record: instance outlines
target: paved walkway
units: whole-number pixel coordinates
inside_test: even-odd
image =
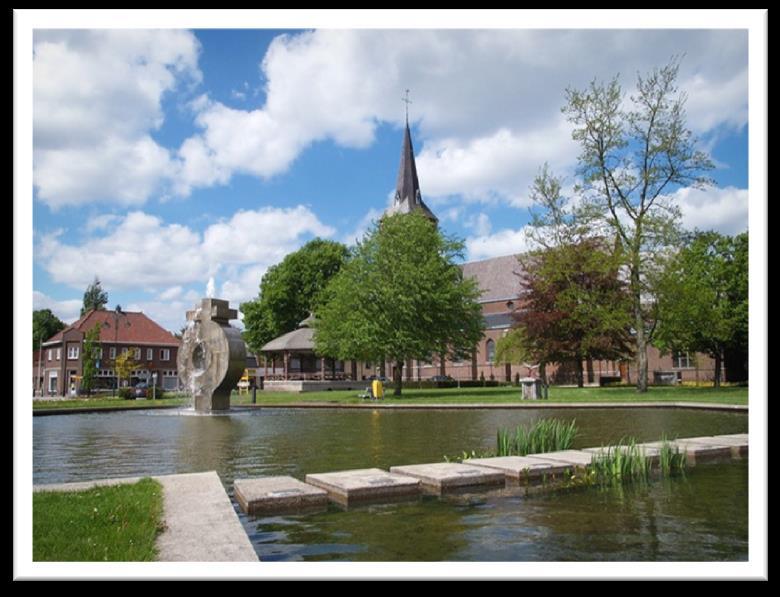
[[[188,561],[192,562],[207,561],[259,561],[256,553],[239,520],[216,472],[158,476],[152,477],[163,485],[163,517],[166,529],[157,539],[158,561]],[[34,486],[34,491],[50,490],[59,491],[78,491],[100,486],[134,483],[141,477],[108,479],[86,482]]]

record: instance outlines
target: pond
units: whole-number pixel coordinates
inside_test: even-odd
[[[744,413],[676,409],[518,410],[412,410],[262,409],[219,416],[189,416],[176,411],[147,411],[35,417],[33,425],[33,483],[68,482],[98,478],[194,472],[216,470],[231,495],[234,478],[287,474],[302,479],[308,473],[432,462],[467,451],[493,448],[498,427],[512,427],[542,418],[575,419],[580,430],[574,447],[598,446],[630,435],[641,441],[658,440],[664,433],[670,438],[747,432],[748,418]],[[603,491],[591,489],[529,497],[475,494],[389,505],[364,506],[344,512],[335,506],[320,514],[259,518],[240,516],[261,560],[437,561],[450,560],[550,561],[577,560],[747,560],[747,465],[744,461],[727,464],[699,466],[682,479]]]

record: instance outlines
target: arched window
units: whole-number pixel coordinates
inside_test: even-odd
[[[486,343],[486,362],[491,363],[495,360],[495,343],[492,339],[488,339]]]

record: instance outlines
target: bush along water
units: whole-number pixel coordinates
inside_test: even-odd
[[[653,474],[662,477],[667,477],[684,473],[686,465],[686,454],[664,437],[661,442],[658,455],[654,457],[647,454],[644,448],[636,443],[635,439],[622,440],[616,444],[606,447],[594,458],[588,469],[586,478],[599,483],[648,482]]]

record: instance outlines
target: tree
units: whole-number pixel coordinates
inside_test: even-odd
[[[119,356],[118,354],[115,360],[115,369],[118,385],[121,380],[129,380],[134,370],[138,369],[139,363],[135,361],[133,356],[138,349],[137,347],[125,349]]]
[[[262,278],[259,297],[253,301],[242,304],[240,308],[244,316],[245,331],[243,336],[252,351],[259,351],[262,346],[274,338],[297,328],[298,324],[316,310],[322,291],[334,275],[341,269],[349,254],[347,247],[340,243],[317,238],[309,242],[297,251],[286,256],[282,262],[270,268]]]
[[[96,276],[92,284],[88,286],[83,296],[83,305],[80,313],[82,316],[90,310],[103,310],[108,301],[108,293],[102,289],[100,280]]]
[[[344,359],[359,359],[383,362],[386,358],[395,363],[394,377],[395,395],[401,395],[403,363],[409,359],[429,361],[434,354],[449,355],[454,359],[468,357],[483,334],[483,318],[478,300],[480,293],[476,281],[463,278],[461,268],[453,262],[463,254],[464,242],[443,235],[434,224],[422,215],[412,213],[386,216],[353,249],[351,258],[328,286],[316,315],[314,339],[317,353]]]
[[[635,94],[626,99],[616,77],[607,84],[594,81],[584,90],[567,89],[563,112],[575,127],[572,136],[580,144],[579,167],[582,183],[575,189],[582,201],[576,215],[579,221],[599,231],[613,230],[621,244],[628,273],[638,368],[637,392],[647,392],[648,376],[647,346],[652,340],[656,309],[648,283],[650,270],[660,250],[673,244],[679,229],[679,208],[674,204],[671,192],[680,186],[703,187],[712,182],[701,173],[714,166],[704,153],[695,149],[695,142],[685,123],[685,93],[679,93],[675,85],[679,66],[678,59],[672,59],[668,65],[655,69],[645,77],[639,75]]]
[[[669,259],[657,284],[659,291],[659,310],[661,317],[656,335],[656,344],[663,351],[692,351],[706,353],[715,360],[715,387],[720,386],[723,357],[727,349],[747,351],[748,307],[747,232],[732,238],[713,232],[696,232],[687,245]]]
[[[86,391],[88,395],[91,393],[96,375],[96,360],[95,353],[100,345],[99,339],[101,325],[96,322],[95,326],[86,332],[82,347],[82,373],[81,388]]]
[[[66,327],[67,325],[54,315],[50,309],[33,310],[33,348],[38,349],[43,341],[44,342]]]
[[[578,386],[584,386],[583,360],[621,359],[630,354],[632,341],[630,333],[631,315],[629,295],[619,272],[621,257],[619,248],[609,249],[601,239],[584,239],[575,244],[567,244],[532,252],[522,257],[523,272],[520,277],[523,308],[514,314],[516,326],[522,330],[515,341],[543,366],[547,363],[572,363],[577,373]]]

